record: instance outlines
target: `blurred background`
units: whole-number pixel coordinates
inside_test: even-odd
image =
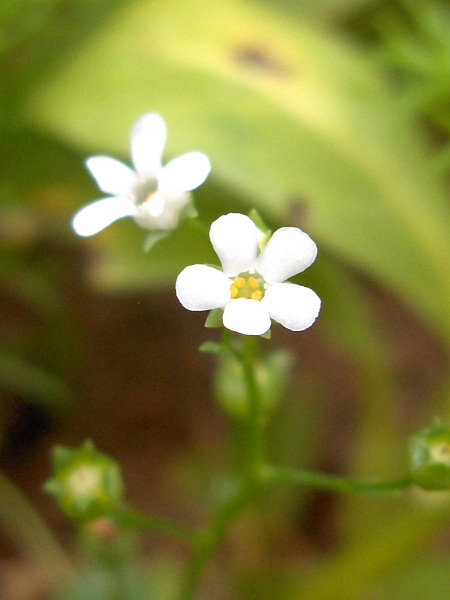
[[[33,503],[65,546],[76,553],[74,529],[41,489],[51,472],[50,454],[53,444],[77,445],[87,438],[121,462],[130,500],[136,507],[196,525],[208,516],[207,491],[225,460],[231,425],[214,400],[214,357],[198,353],[198,345],[217,334],[203,328],[205,315],[186,312],[176,301],[173,288],[176,275],[188,264],[217,261],[207,242],[186,224],[147,254],[142,251],[145,232],[126,219],[91,239],[77,239],[70,228],[71,215],[84,204],[101,196],[83,165],[87,156],[100,152],[129,161],[129,137],[132,124],[145,112],[159,112],[167,122],[169,134],[165,160],[195,148],[208,154],[213,166],[211,176],[195,194],[195,203],[205,223],[229,211],[257,209],[272,228],[290,224],[306,230],[319,246],[319,259],[298,281],[315,289],[324,302],[321,317],[313,328],[297,335],[274,327],[271,346],[290,349],[293,356],[292,380],[270,427],[271,457],[277,462],[363,478],[395,479],[404,476],[407,438],[439,416],[450,420],[449,351],[450,341],[450,208],[449,203],[450,135],[450,4],[444,1],[312,0],[3,0],[0,8],[0,461],[3,471]],[[266,495],[259,514],[244,514],[206,578],[201,598],[227,599],[442,600],[450,591],[450,497],[446,492],[351,498],[284,487]],[[51,597],[39,570],[23,559],[4,522],[0,524],[0,591],[4,600],[39,600]],[[135,598],[169,598],[187,549],[164,536],[146,536],[139,555],[148,582]]]

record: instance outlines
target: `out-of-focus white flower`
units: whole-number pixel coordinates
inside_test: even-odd
[[[177,278],[176,293],[181,304],[189,310],[196,311],[223,309],[223,325],[230,330],[247,335],[262,335],[270,329],[272,319],[293,331],[300,331],[312,326],[320,311],[321,301],[314,291],[306,287],[284,282],[289,278],[303,271],[313,263],[317,255],[317,246],[306,233],[295,227],[281,228],[274,233],[263,250],[258,255],[258,229],[250,218],[241,214],[231,213],[221,217],[211,224],[210,240],[222,264],[223,272],[207,265],[194,265],[186,267]]]
[[[117,159],[107,156],[93,156],[86,161],[86,166],[102,191],[110,196],[87,204],[75,214],[72,221],[74,232],[81,236],[91,236],[101,231],[115,221],[124,217],[132,216],[138,225],[148,230],[170,230],[177,227],[182,210],[190,200],[189,192],[202,184],[210,173],[210,161],[202,152],[191,152],[184,154],[162,167],[162,156],[166,141],[167,132],[165,122],[159,115],[152,113],[141,117],[134,126],[131,136],[131,153],[134,170]]]

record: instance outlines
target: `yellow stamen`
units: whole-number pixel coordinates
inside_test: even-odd
[[[237,298],[239,294],[239,290],[237,286],[234,284],[232,284],[230,290],[231,288],[231,295],[232,299],[233,299]]]
[[[258,301],[262,299],[264,295],[264,291],[263,287],[264,281],[260,278],[249,273],[242,273],[233,280],[230,287],[231,297],[233,299],[239,298],[250,299]]]
[[[250,299],[260,301],[263,296],[263,294],[261,290],[257,290],[250,294]]]

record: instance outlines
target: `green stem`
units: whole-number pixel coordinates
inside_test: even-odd
[[[336,475],[321,473],[305,470],[301,470],[285,467],[265,466],[261,473],[261,476],[265,483],[281,483],[281,482],[329,491],[339,493],[372,493],[391,492],[404,489],[412,485],[410,480],[406,478],[401,480],[382,482],[375,482],[354,480]]]
[[[255,486],[253,482],[242,482],[237,487],[234,493],[219,507],[217,512],[206,530],[199,533],[196,541],[194,553],[183,583],[180,595],[180,600],[192,600],[200,584],[203,575],[206,568],[224,539],[233,522],[240,513],[248,504],[255,492]]]
[[[208,527],[198,535],[193,556],[185,577],[180,596],[181,600],[192,600],[195,596],[205,570],[220,546],[233,523],[242,511],[250,502],[262,482],[260,475],[263,463],[263,434],[264,422],[261,415],[260,394],[256,379],[255,368],[259,341],[256,337],[242,336],[239,341],[243,344],[242,349],[234,343],[232,334],[225,329],[223,336],[223,347],[242,363],[247,390],[248,412],[248,419],[244,425],[245,433],[243,437],[239,439],[241,443],[239,450],[242,467],[241,475],[232,494],[219,506]]]
[[[140,531],[153,531],[165,533],[185,540],[189,542],[195,542],[196,532],[189,527],[170,520],[146,514],[132,508],[125,507],[115,513],[114,518],[119,525]]]
[[[244,336],[244,348],[242,357],[242,361],[247,388],[248,404],[247,441],[247,447],[242,449],[247,466],[249,478],[256,477],[263,462],[263,422],[261,412],[259,389],[257,383],[255,369],[258,347],[258,338],[248,336]]]
[[[46,572],[51,571],[57,577],[66,577],[73,574],[73,568],[67,556],[62,547],[34,508],[25,497],[9,480],[4,474],[0,471],[0,518],[2,522],[2,527],[9,535],[26,558],[38,565]]]

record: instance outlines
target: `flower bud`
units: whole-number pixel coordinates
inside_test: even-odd
[[[429,428],[415,435],[410,439],[408,456],[410,477],[413,483],[427,490],[450,490],[450,430],[444,423],[439,420],[435,420],[434,424]]]
[[[53,449],[53,460],[54,476],[44,484],[44,489],[55,497],[61,511],[69,517],[80,522],[85,522],[110,515],[119,505],[123,497],[124,487],[122,476],[119,465],[110,457],[98,451],[92,441],[88,440],[79,448],[74,449],[57,446]]]
[[[248,397],[247,384],[242,363],[230,354],[222,357],[215,379],[215,394],[222,409],[231,417],[238,420],[245,420],[248,416]],[[283,394],[291,361],[290,355],[286,352],[279,351],[271,354],[264,359],[257,361],[255,365],[255,377],[259,392],[261,413],[268,413],[275,407]]]

